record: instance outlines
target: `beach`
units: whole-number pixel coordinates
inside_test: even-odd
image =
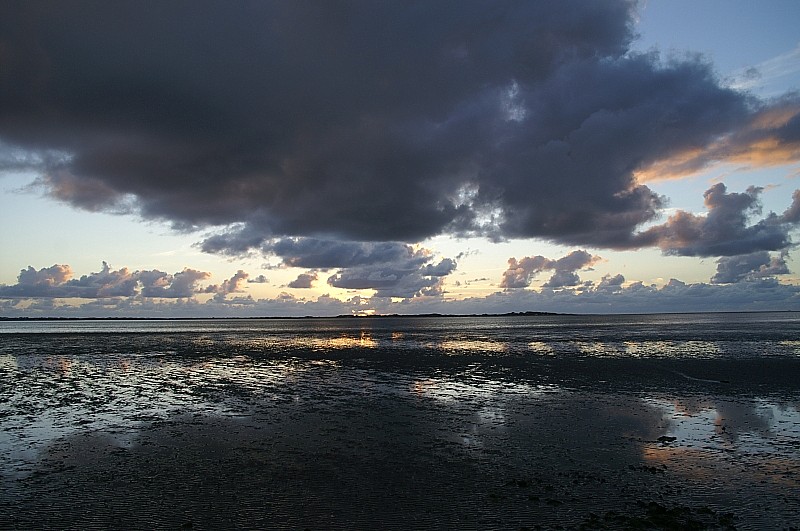
[[[796,318],[778,314],[754,318],[719,315],[689,318],[601,319],[516,317],[492,321],[402,320],[328,320],[295,323],[59,324],[44,330],[7,327],[0,338],[2,381],[2,489],[0,528],[215,528],[620,529],[776,529],[796,527],[800,517],[800,361]]]

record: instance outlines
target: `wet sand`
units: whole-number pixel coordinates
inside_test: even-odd
[[[461,358],[452,362],[418,353],[349,349],[338,352],[294,351],[279,359],[245,355],[199,355],[196,351],[133,355],[106,346],[103,357],[86,352],[86,345],[59,347],[57,338],[38,355],[6,356],[2,360],[2,489],[0,527],[7,529],[56,528],[221,528],[350,529],[354,528],[545,529],[782,529],[800,523],[800,424],[797,362],[784,360],[750,366],[706,359],[676,364],[669,360],[529,360],[513,356]]]

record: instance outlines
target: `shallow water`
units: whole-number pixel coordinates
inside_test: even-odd
[[[800,362],[800,320],[795,313],[579,317],[575,316],[264,320],[0,322],[0,464],[2,484],[0,528],[185,527],[361,528],[368,527],[465,528],[574,527],[603,528],[705,525],[757,529],[791,527],[800,517]]]

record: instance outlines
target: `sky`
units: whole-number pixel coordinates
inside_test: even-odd
[[[355,1],[250,2],[8,1],[0,9],[0,317],[215,317],[515,312],[628,313],[775,310],[800,310],[800,264],[796,257],[800,208],[800,8],[797,1],[688,0],[521,2],[460,0],[435,2]]]

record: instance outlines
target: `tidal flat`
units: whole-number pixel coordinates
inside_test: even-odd
[[[323,320],[311,323],[105,323],[49,326],[8,325],[0,337],[0,461],[1,469],[0,528],[266,528],[305,529],[395,528],[430,529],[788,529],[800,522],[800,361],[797,321],[780,315],[760,321],[714,314],[692,327],[679,319],[640,318],[623,326],[615,319],[404,320]]]

